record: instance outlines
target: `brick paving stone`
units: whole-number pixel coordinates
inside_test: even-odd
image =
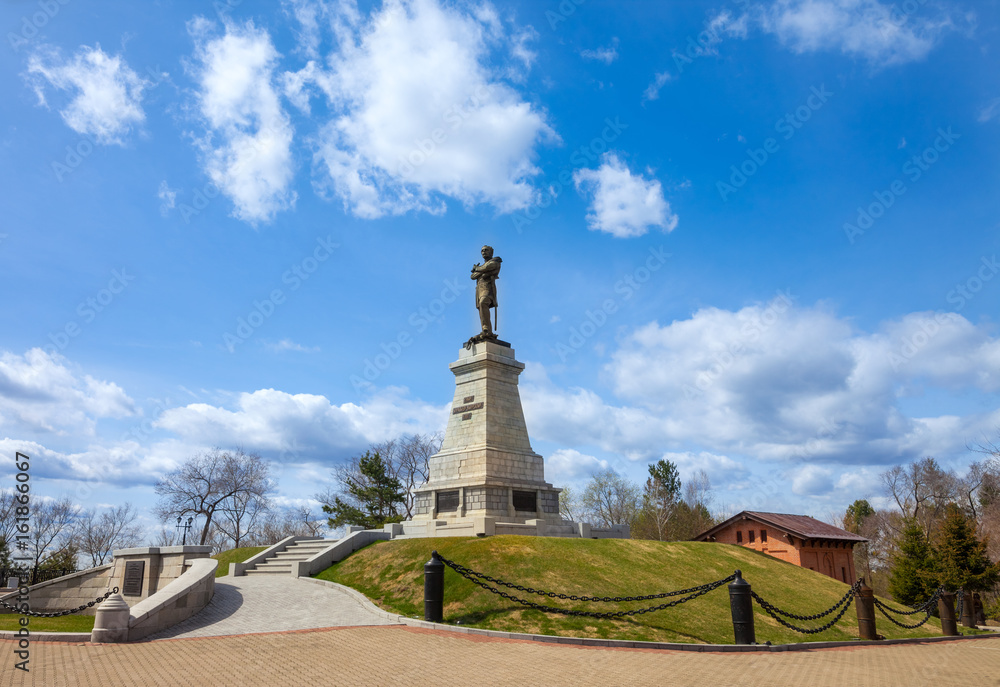
[[[141,685],[175,687],[214,685],[264,685],[287,684],[355,686],[380,685],[547,685],[734,685],[760,687],[776,685],[842,686],[1000,685],[1000,637],[924,644],[843,648],[781,653],[708,653],[586,647],[506,639],[392,625],[342,628],[234,636],[172,639],[121,645],[38,643],[31,646],[31,674],[13,670],[12,641],[0,641],[0,684],[63,687],[82,685]]]

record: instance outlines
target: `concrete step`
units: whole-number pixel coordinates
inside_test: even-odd
[[[286,576],[290,575],[290,570],[286,569],[251,569],[244,572],[247,575],[282,575]]]

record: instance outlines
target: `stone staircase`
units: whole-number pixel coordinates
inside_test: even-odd
[[[305,560],[336,543],[339,540],[327,539],[311,539],[298,541],[290,545],[283,551],[278,552],[245,571],[245,575],[291,575],[293,563]]]

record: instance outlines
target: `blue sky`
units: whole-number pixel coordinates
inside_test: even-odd
[[[443,429],[454,384],[447,365],[478,326],[468,271],[486,242],[503,258],[498,331],[527,365],[520,386],[529,432],[555,486],[581,487],[593,471],[608,466],[640,480],[647,464],[665,455],[688,476],[706,470],[718,508],[801,512],[827,519],[859,496],[879,496],[878,474],[890,465],[929,455],[962,472],[972,457],[967,447],[1000,428],[1000,341],[997,337],[1000,98],[997,2],[812,0],[657,3],[532,3],[346,2],[86,3],[6,2],[0,10],[4,35],[0,279],[8,296],[0,302],[0,436],[4,453],[29,452],[38,495],[70,495],[86,507],[135,502],[151,531],[154,480],[201,449],[241,445],[274,461],[280,504],[314,504],[333,466],[376,440]],[[1,484],[12,484],[13,459],[0,469]]]

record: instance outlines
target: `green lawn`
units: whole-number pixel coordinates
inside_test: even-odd
[[[217,553],[212,558],[219,561],[219,565],[214,576],[217,578],[226,576],[229,572],[229,564],[235,562],[243,562],[270,547],[243,547]]]
[[[33,617],[29,618],[28,631],[33,632],[92,632],[94,624],[94,616],[74,614],[52,618],[43,618]],[[18,614],[4,613],[0,615],[0,630],[9,631],[15,631],[21,628],[19,621],[22,616]]]
[[[481,572],[521,585],[568,594],[595,596],[638,596],[691,587],[723,578],[739,568],[756,593],[778,607],[803,616],[826,610],[845,595],[849,586],[825,576],[742,547],[714,543],[631,540],[589,540],[540,537],[498,536],[478,539],[460,538],[419,539],[376,542],[315,576],[357,589],[387,611],[411,617],[423,617],[423,567],[434,548],[443,556]],[[725,586],[674,608],[618,620],[571,617],[527,608],[483,590],[448,568],[445,575],[445,622],[498,630],[569,636],[655,641],[732,644],[734,640],[728,592]],[[757,642],[845,641],[859,637],[853,601],[845,615],[830,630],[807,636],[782,627],[754,603]],[[530,596],[532,601],[574,609],[603,611],[646,608],[671,599],[621,604],[589,604]],[[936,618],[916,630],[899,629],[878,614],[878,632],[888,638],[940,636],[940,626]],[[817,621],[791,621],[802,627],[818,627],[830,617]]]

